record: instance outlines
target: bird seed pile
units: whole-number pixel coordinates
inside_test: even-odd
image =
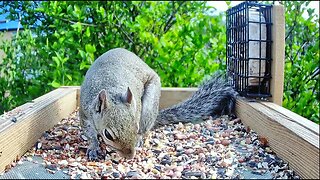
[[[88,161],[86,155],[86,150],[88,145],[87,138],[83,134],[79,124],[79,120],[77,111],[67,118],[63,120],[53,128],[45,132],[32,149],[17,161],[8,166],[7,170],[26,161],[37,163],[33,158],[40,157],[43,159],[43,165],[46,169],[48,173],[54,174],[58,171],[62,171],[72,179],[86,179],[135,178],[148,178],[157,179],[182,178],[186,179],[197,178],[224,178],[228,179],[249,178],[277,178],[285,179],[289,178],[300,179],[288,166],[289,165],[276,156],[270,148],[266,139],[257,135],[257,134],[242,124],[240,119],[234,119],[224,116],[214,120],[210,118],[207,120],[198,124],[178,124],[161,127],[149,133],[145,141],[143,148],[138,148],[135,157],[130,160],[123,159],[115,152],[108,149],[104,143],[100,143],[101,147],[105,150],[105,158],[97,162]]]

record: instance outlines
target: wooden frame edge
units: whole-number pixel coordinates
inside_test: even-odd
[[[192,95],[198,88],[184,88],[166,87],[162,87],[161,90],[161,95],[159,105],[159,109],[163,109],[178,103],[186,99]]]
[[[276,154],[289,163],[290,167],[298,173],[302,178],[313,179],[319,178],[319,130],[315,129],[320,127],[316,124],[292,112],[290,113],[285,113],[289,110],[270,102],[249,102],[247,99],[239,98],[236,103],[236,114],[246,126],[251,128],[261,136],[267,138],[269,144]],[[303,119],[310,122],[304,124],[298,121]]]
[[[27,103],[12,110],[12,112],[20,112],[14,116],[7,119],[2,119],[1,125],[6,124],[6,126],[2,126],[2,129],[0,133],[0,171],[4,171],[6,166],[10,164],[14,160],[18,157],[20,157],[31,148],[35,143],[41,136],[43,132],[51,128],[64,118],[66,117],[76,109],[76,89],[72,88],[59,88],[37,98],[31,103]],[[12,122],[11,118],[16,118],[16,122]]]
[[[274,103],[279,105],[282,106],[283,99],[284,79],[284,75],[285,53],[285,23],[284,6],[282,5],[273,5],[272,10],[272,19],[273,23],[272,28],[272,38],[273,42],[272,47],[272,54],[271,71],[270,92],[273,95],[269,99]]]
[[[267,138],[271,147],[279,157],[290,163],[290,165],[302,178],[319,178],[319,126],[312,122],[274,103],[268,102],[251,102],[244,98],[240,97],[236,103],[236,114],[246,126],[248,126],[262,136]],[[17,123],[10,122],[5,127],[0,124],[0,171],[4,170],[5,166],[9,164],[18,156],[22,155],[31,148],[43,132],[51,128],[61,120],[66,117],[78,107],[79,104],[80,86],[63,86],[40,97],[31,102],[18,107],[22,109],[23,114],[17,118]],[[171,88],[163,87],[161,90],[160,109],[176,104],[189,97],[198,89],[196,88]]]
[[[185,99],[186,99],[192,95],[198,88],[192,88],[174,87],[162,87],[161,90],[161,95],[159,105],[159,109],[162,109],[178,103]],[[77,106],[79,106],[80,102],[80,86],[63,86],[59,88],[65,88],[69,89],[72,88],[76,90],[77,94]]]

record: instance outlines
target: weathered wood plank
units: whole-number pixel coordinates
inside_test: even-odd
[[[159,104],[159,108],[162,109],[178,103],[186,99],[192,95],[198,88],[184,88],[166,87],[162,87],[161,90],[161,95]],[[79,106],[80,98],[80,86],[62,86],[62,88],[72,88],[76,89],[77,93],[77,106]]]
[[[248,126],[262,136],[267,138],[271,147],[277,155],[289,163],[290,167],[296,171],[302,178],[313,179],[319,178],[319,130],[314,130],[320,126],[311,122],[311,121],[305,124],[298,123],[299,119],[304,119],[293,112],[288,113],[278,105],[276,109],[274,103],[249,102],[242,98],[238,98],[236,106],[236,114],[246,126]]]
[[[2,127],[0,131],[0,171],[4,170],[6,165],[10,164],[17,156],[21,156],[32,147],[39,137],[40,138],[43,132],[51,128],[58,123],[61,119],[66,117],[76,109],[76,90],[73,88],[59,88],[34,100],[32,103],[28,103],[16,108],[21,110],[22,114],[17,118],[17,122],[11,122],[11,119],[5,120],[1,120],[0,124],[7,123],[7,125]]]
[[[76,106],[79,107],[80,101],[80,86],[62,86],[59,88],[65,88],[70,89],[71,88],[75,90],[76,92]]]
[[[272,38],[273,42],[272,47],[272,54],[271,73],[272,79],[271,77],[270,86],[270,94],[271,92],[272,96],[270,99],[272,102],[281,106],[282,106],[283,96],[284,77],[285,49],[285,27],[284,6],[282,5],[274,5],[272,9],[272,24],[273,22],[272,29]]]
[[[276,152],[278,156],[289,162],[290,167],[294,169],[302,178],[315,178],[319,177],[319,126],[300,116],[273,103],[263,102],[248,102],[242,98],[238,98],[236,109],[237,116],[241,118],[244,124],[248,126],[259,134],[267,138],[272,149]],[[49,129],[59,122],[63,118],[67,117],[71,112],[75,110],[79,103],[80,86],[72,86],[68,87],[62,87],[36,99],[31,103],[27,103],[19,107],[25,113],[18,117],[16,123],[9,121],[0,122],[0,167],[1,171],[4,169],[5,165],[9,164],[17,155],[21,156],[29,149],[31,148],[44,131]],[[188,97],[198,89],[196,88],[161,88],[160,108],[164,108],[180,102]],[[8,123],[3,127],[4,122]]]
[[[278,112],[284,115],[290,116],[292,120],[317,134],[319,134],[319,126],[314,123],[311,121],[293,112],[274,103],[268,102],[261,102],[261,103],[270,108],[273,109]]]
[[[178,88],[162,87],[161,90],[160,104],[159,107],[161,109],[171,106],[180,102],[186,99],[192,95],[198,88]]]

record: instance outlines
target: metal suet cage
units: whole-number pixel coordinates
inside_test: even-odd
[[[230,85],[232,85],[239,94],[246,97],[257,97],[261,98],[270,97],[271,62],[272,48],[271,30],[272,24],[272,5],[262,4],[258,3],[255,1],[246,1],[238,5],[227,10],[226,24],[227,34],[227,74]]]

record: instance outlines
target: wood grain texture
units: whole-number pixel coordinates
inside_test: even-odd
[[[16,108],[21,110],[22,114],[21,116],[17,117],[17,122],[13,122],[4,120],[0,123],[7,123],[7,126],[1,126],[0,139],[0,172],[4,170],[6,165],[10,164],[17,156],[21,156],[32,147],[41,136],[43,132],[51,128],[58,123],[61,119],[66,117],[76,109],[76,92],[74,88],[59,88],[34,100],[32,103],[28,103]]]
[[[319,131],[315,129],[320,127],[311,121],[305,124],[297,121],[303,118],[293,112],[289,113],[281,107],[271,103],[249,102],[243,98],[239,98],[236,103],[236,115],[241,118],[242,122],[258,133],[260,135],[267,138],[272,150],[281,158],[288,162],[290,167],[298,173],[303,178],[310,179],[315,179],[319,178]]]
[[[278,156],[289,162],[290,168],[294,169],[302,178],[319,178],[319,125],[316,124],[278,105],[268,102],[249,102],[243,98],[238,98],[236,105],[236,115],[241,118],[242,122],[262,136],[266,137],[272,149],[276,152]],[[80,86],[72,86],[70,87],[62,87],[36,99],[33,102],[27,103],[19,107],[24,113],[18,117],[16,124],[10,121],[0,121],[0,171],[4,170],[5,166],[9,164],[17,155],[21,156],[34,145],[37,139],[41,136],[43,132],[51,128],[63,118],[67,117],[70,113],[74,111],[79,103]],[[198,88],[161,88],[160,109],[178,103],[191,96]]]
[[[80,103],[80,86],[61,86],[60,88],[72,89],[76,91],[76,106],[79,107]]]
[[[186,99],[192,95],[198,88],[176,88],[162,87],[161,90],[160,104],[159,107],[161,109],[171,106],[180,102]]]
[[[318,126],[313,122],[291,111],[285,108],[274,103],[268,102],[261,102],[261,103],[270,108],[275,110],[276,111],[280,113],[288,116],[291,117],[291,121],[292,120],[308,129],[314,133],[319,134],[319,126]]]
[[[272,9],[272,23],[273,21],[272,30],[272,41],[273,39],[272,48],[272,54],[271,73],[272,79],[271,77],[270,86],[270,94],[271,92],[272,96],[270,99],[270,101],[281,106],[282,106],[283,97],[284,75],[285,52],[285,27],[284,6],[282,5],[274,5]]]
[[[162,87],[161,90],[161,95],[159,104],[159,108],[162,109],[178,103],[186,99],[192,95],[198,88],[184,88],[166,87]],[[74,88],[77,92],[77,106],[79,106],[80,100],[80,86],[63,86],[59,88]]]

